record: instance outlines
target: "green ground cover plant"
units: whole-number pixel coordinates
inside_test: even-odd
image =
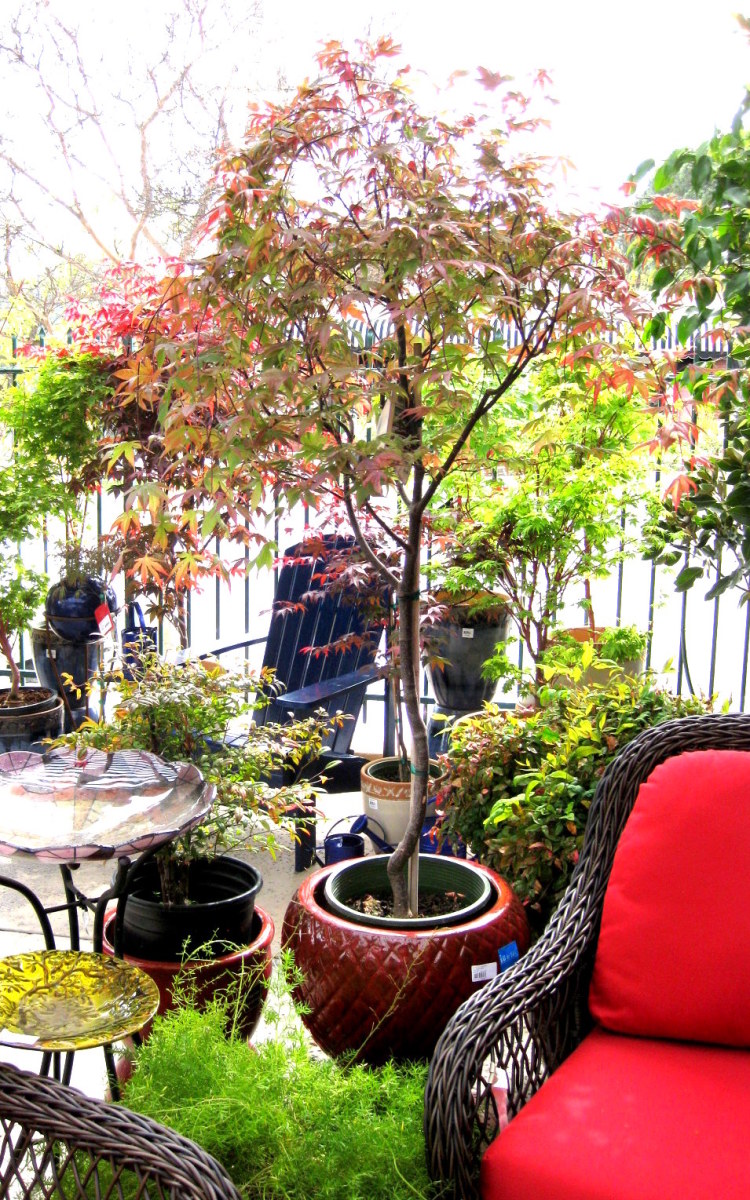
[[[376,1069],[345,1065],[313,1055],[299,1024],[295,1023],[284,970],[266,1005],[266,1019],[275,1022],[274,1037],[251,1046],[240,1038],[225,1036],[226,1004],[218,1001],[199,1013],[188,1002],[155,1022],[152,1034],[136,1055],[135,1069],[122,1100],[127,1107],[165,1123],[202,1146],[224,1166],[243,1197],[255,1200],[435,1200],[445,1193],[430,1182],[426,1169],[422,1118],[426,1065],[389,1065]]]

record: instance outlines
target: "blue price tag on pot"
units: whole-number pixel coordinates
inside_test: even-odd
[[[520,958],[518,947],[516,941],[512,941],[499,949],[498,954],[501,972],[515,963]]]

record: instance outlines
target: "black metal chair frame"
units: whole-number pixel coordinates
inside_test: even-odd
[[[477,1195],[480,1156],[498,1132],[498,1110],[491,1088],[498,1070],[507,1073],[507,1114],[512,1119],[548,1077],[566,1059],[592,1027],[587,1001],[605,894],[617,844],[641,785],[661,762],[682,752],[705,749],[750,751],[750,715],[736,714],[684,718],[664,723],[637,736],[611,764],[599,784],[588,818],[584,847],[569,887],[539,942],[517,964],[485,986],[461,1006],[441,1036],[431,1062],[425,1100],[424,1120],[429,1170],[434,1178],[452,1181],[455,1196],[467,1200]]]
[[[66,1200],[120,1200],[125,1195],[136,1195],[143,1200],[237,1200],[240,1196],[222,1167],[196,1144],[151,1119],[89,1097],[54,1080],[34,1075],[0,1062],[0,1195],[60,1197]]]

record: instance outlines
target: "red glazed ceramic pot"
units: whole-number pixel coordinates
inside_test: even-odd
[[[185,963],[151,961],[124,954],[125,961],[142,968],[156,983],[161,993],[157,1016],[173,1007],[173,988],[176,976],[183,971],[191,972],[195,981],[197,1005],[206,1004],[216,991],[226,988],[244,971],[251,979],[237,1031],[244,1037],[250,1037],[259,1020],[272,970],[271,946],[275,930],[272,918],[256,905],[255,910],[252,941],[244,948],[212,960],[192,961]],[[105,921],[103,940],[104,954],[114,954],[110,929],[114,916],[114,908],[108,911]],[[150,1025],[143,1032],[146,1037],[150,1029]]]
[[[326,878],[339,867],[327,867],[304,879],[287,908],[282,928],[282,945],[291,949],[304,980],[295,991],[295,997],[307,1010],[302,1019],[319,1046],[331,1056],[355,1051],[357,1061],[378,1065],[390,1058],[403,1060],[429,1058],[443,1029],[459,1005],[499,969],[499,951],[515,941],[521,954],[529,947],[529,928],[524,908],[505,881],[489,869],[472,864],[490,879],[492,895],[488,909],[467,922],[425,930],[400,930],[361,924],[332,914],[322,905]]]

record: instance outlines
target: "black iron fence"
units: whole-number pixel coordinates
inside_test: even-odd
[[[646,665],[657,672],[677,693],[716,695],[719,702],[741,712],[746,710],[750,624],[750,605],[741,605],[742,593],[730,591],[709,602],[702,598],[699,586],[678,596],[672,584],[678,568],[665,569],[634,555],[621,563],[611,579],[592,583],[597,625],[633,624],[648,634]],[[199,652],[212,643],[262,636],[267,626],[274,585],[273,572],[263,575],[248,573],[239,587],[230,588],[217,579],[213,586],[191,593],[188,608],[189,643]],[[693,361],[727,352],[727,347],[704,329],[698,332],[684,354]],[[117,513],[114,500],[106,497],[97,502],[96,531],[100,535]],[[306,522],[307,514],[301,510],[294,530],[274,531],[282,547],[297,539]],[[563,623],[581,624],[580,597],[575,599],[560,616]],[[23,368],[15,361],[0,366],[0,380],[12,385]],[[19,647],[19,660],[25,680],[33,679],[34,673],[23,638]],[[366,348],[381,331],[353,330],[353,339]],[[679,347],[669,335],[654,347],[673,351]],[[50,570],[48,543],[45,538],[41,550],[44,570]],[[159,649],[169,649],[169,630],[160,629]],[[658,466],[652,480],[657,492],[664,486]],[[513,344],[516,331],[498,329],[498,334]],[[379,692],[370,696],[382,714],[384,695]],[[425,705],[433,703],[425,675]],[[30,548],[19,546],[19,552],[26,556]],[[519,664],[526,666],[523,654],[519,652]],[[0,664],[0,678],[9,672]],[[366,704],[363,721],[369,720]]]

